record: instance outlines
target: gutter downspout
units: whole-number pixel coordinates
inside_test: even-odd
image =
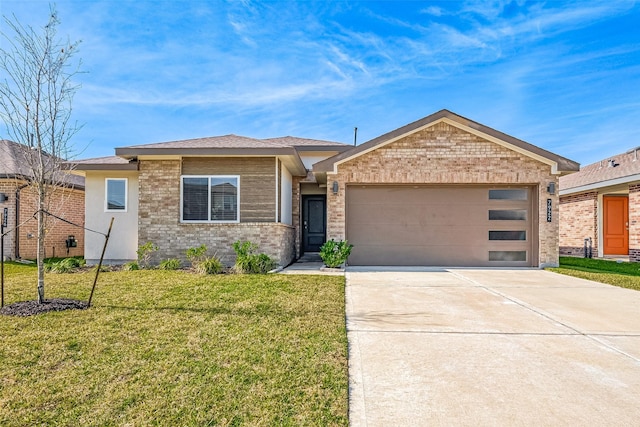
[[[19,249],[20,233],[18,226],[20,223],[20,194],[21,190],[31,185],[28,183],[21,186],[17,187],[15,194],[15,206],[16,210],[15,217],[15,242],[14,255],[14,259],[20,259]]]

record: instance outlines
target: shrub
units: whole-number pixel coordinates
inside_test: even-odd
[[[65,258],[59,261],[45,264],[45,271],[53,273],[68,273],[79,267],[85,265],[85,260],[80,258]]]
[[[195,272],[202,274],[217,274],[223,272],[224,266],[220,260],[215,256],[208,258],[206,258],[198,262],[195,266]]]
[[[138,264],[139,268],[148,268],[151,257],[153,253],[159,249],[157,245],[155,245],[151,242],[148,242],[143,245],[139,246],[138,250],[136,251],[138,258]]]
[[[332,239],[324,243],[324,245],[320,248],[320,256],[326,266],[332,268],[338,267],[345,263],[352,250],[353,246],[349,244],[346,240],[337,242]]]
[[[179,259],[175,258],[171,258],[163,261],[159,264],[158,268],[162,270],[176,270],[181,268],[181,262]]]
[[[124,264],[122,269],[125,271],[130,271],[139,270],[140,268],[137,261],[132,261],[125,264]]]
[[[198,247],[194,247],[187,249],[186,254],[186,258],[192,263],[192,268],[196,269],[198,264],[206,259],[207,246],[203,244]]]
[[[276,262],[267,255],[263,253],[257,254],[253,253],[258,249],[258,245],[247,241],[237,241],[233,243],[233,248],[236,254],[236,261],[234,267],[234,271],[238,273],[253,274],[264,274],[276,267]]]

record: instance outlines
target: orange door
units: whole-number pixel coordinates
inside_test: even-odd
[[[604,255],[628,255],[629,251],[628,220],[628,196],[603,196],[604,217],[603,219]]]

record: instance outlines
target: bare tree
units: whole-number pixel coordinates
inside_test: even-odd
[[[24,146],[24,165],[27,172],[28,183],[37,195],[37,251],[38,277],[37,290],[39,303],[44,302],[44,270],[46,215],[53,192],[68,185],[67,175],[62,170],[64,160],[69,158],[71,150],[70,139],[81,127],[71,122],[72,100],[79,87],[71,79],[78,74],[81,61],[74,61],[79,42],[71,42],[58,39],[57,30],[59,23],[56,10],[52,5],[47,24],[39,31],[19,23],[16,17],[3,17],[7,30],[0,33],[5,47],[0,47],[0,117],[6,130],[7,138]]]

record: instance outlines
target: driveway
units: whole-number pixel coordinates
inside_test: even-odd
[[[506,425],[635,426],[640,425],[640,292],[620,288],[533,269],[380,269],[348,267],[346,292],[350,383],[350,426]]]

